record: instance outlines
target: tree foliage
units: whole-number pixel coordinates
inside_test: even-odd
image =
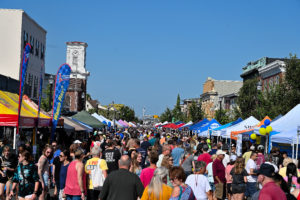
[[[177,100],[176,104],[172,112],[173,114],[174,120],[176,121],[181,120],[179,121],[184,121],[184,116],[181,110],[180,101],[180,96],[178,93]]]
[[[162,114],[161,113],[160,120],[161,122],[165,122],[166,121],[171,122],[173,117],[173,114],[171,109],[167,108],[166,109]]]
[[[197,103],[196,101],[192,101],[192,103],[190,107],[189,108],[189,113],[188,120],[192,120],[190,121],[195,122],[202,120],[204,117],[204,112],[202,110],[201,103]]]
[[[232,120],[228,115],[227,113],[229,113],[225,110],[223,109],[219,110],[221,109],[217,110],[215,114],[215,118],[219,123],[223,125],[228,123],[232,121]]]
[[[43,94],[45,94],[45,98],[42,98],[41,101],[41,107],[44,111],[48,112],[51,111],[52,107],[51,108],[52,100],[50,94],[51,94],[50,87],[51,87],[49,83],[46,89],[43,89]]]
[[[135,115],[135,111],[131,108],[128,106],[124,106],[120,108],[119,113],[120,113],[119,116],[120,119],[125,120],[130,122],[131,121],[138,121],[137,117]]]

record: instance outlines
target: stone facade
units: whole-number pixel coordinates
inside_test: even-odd
[[[202,108],[207,118],[210,119],[214,118],[215,112],[216,110],[220,109],[220,105],[221,105],[223,110],[225,107],[225,99],[221,97],[225,95],[233,94],[234,93],[238,93],[238,92],[242,86],[242,81],[221,80],[215,80],[210,77],[208,77],[206,81],[203,85],[203,92],[201,95],[201,102]]]
[[[200,98],[191,98],[189,99],[185,99],[183,100],[183,104],[180,105],[181,109],[181,111],[185,116],[189,116],[189,109],[193,102],[193,101],[197,103],[195,104],[200,104],[201,100]]]

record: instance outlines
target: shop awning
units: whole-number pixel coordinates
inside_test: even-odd
[[[0,126],[17,126],[18,110],[18,106],[19,96],[16,94],[8,92],[0,91]],[[38,112],[37,105],[33,102],[25,95],[23,97],[22,107],[20,117],[20,126],[25,127],[34,127],[36,123],[38,115]],[[39,126],[50,126],[51,122],[51,117],[42,111],[40,113]]]
[[[89,132],[93,130],[89,128],[78,123],[70,118],[64,116],[62,117],[64,120],[64,128],[72,127],[74,130],[75,131],[84,131]],[[67,126],[69,127],[66,127]]]
[[[85,124],[86,124],[91,127],[96,129],[100,128],[104,128],[105,126],[104,124],[94,117],[89,114],[89,113],[85,111],[82,111],[72,116],[72,119],[74,119],[84,123]]]

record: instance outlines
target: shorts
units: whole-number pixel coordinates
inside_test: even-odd
[[[214,182],[209,182],[211,189],[212,192],[216,191],[215,190],[215,186]]]
[[[49,174],[48,173],[44,173],[43,175],[43,179],[45,187],[48,187],[49,185]]]
[[[0,183],[5,184],[6,184],[7,180],[8,182],[8,177],[7,176],[3,177],[0,175]]]
[[[232,188],[232,194],[234,194],[245,193],[246,189],[246,184],[232,184],[231,187],[232,185],[231,190]]]
[[[228,195],[229,194],[233,194],[232,191],[232,187],[231,189],[232,183],[228,183],[226,184],[227,190]]]
[[[224,185],[224,183],[217,183],[219,184],[215,184],[215,189],[216,187],[215,193],[215,197],[219,199],[223,199]]]

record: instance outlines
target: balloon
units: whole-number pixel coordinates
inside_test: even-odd
[[[266,125],[262,125],[261,128],[266,128]]]
[[[272,127],[271,126],[267,126],[266,128],[266,132],[269,133],[272,131]]]
[[[251,134],[250,137],[252,140],[256,140],[256,134]]]
[[[257,141],[250,139],[250,142],[253,144]]]
[[[260,127],[259,132],[261,135],[266,135],[267,132],[265,128],[261,128]]]
[[[103,124],[107,125],[106,121],[102,121]]]
[[[270,125],[271,121],[268,119],[267,118],[264,122],[264,123],[266,126]]]
[[[108,127],[111,127],[111,122],[108,122]]]

